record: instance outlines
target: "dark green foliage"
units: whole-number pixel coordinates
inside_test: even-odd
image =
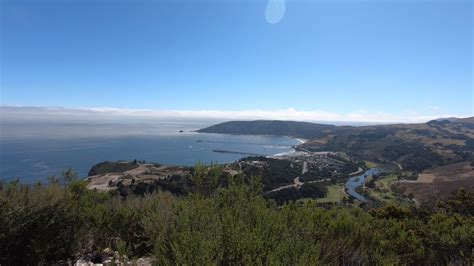
[[[7,265],[24,265],[30,262],[52,261],[61,259],[72,251],[76,247],[69,245],[75,241],[70,241],[77,233],[67,227],[74,222],[74,217],[68,213],[69,206],[62,200],[65,198],[65,191],[57,185],[46,188],[23,188],[17,184],[13,184],[10,186],[5,186],[2,192],[0,203],[0,263]]]
[[[320,180],[330,178],[334,175],[333,174],[327,167],[323,168],[317,168],[311,169],[307,172],[305,174],[301,175],[300,180],[303,182]]]
[[[299,199],[310,198],[315,198],[313,199],[321,198],[325,197],[327,193],[327,188],[324,184],[320,183],[305,183],[299,188],[294,188],[294,187],[277,191],[271,193],[265,194],[265,198],[269,199],[273,199],[279,205],[283,204],[290,201],[295,201]]]
[[[395,133],[396,133],[396,129],[390,128],[378,127],[374,127],[376,128],[366,130],[359,133],[357,133],[357,137],[362,139],[365,142],[372,141],[385,138]]]
[[[265,163],[265,166],[262,168],[254,166],[248,166],[242,169],[245,175],[249,178],[253,176],[261,176],[263,184],[263,190],[268,191],[285,185],[292,184],[294,179],[302,173],[302,163],[291,162],[287,160],[283,160],[263,157],[248,157],[242,160],[248,161],[252,161],[254,160]]]
[[[221,123],[210,127],[198,130],[198,132],[209,133],[239,134],[264,135],[269,135],[288,136],[305,138],[310,139],[323,135],[326,130],[335,129],[335,126],[331,125],[318,124],[305,122],[285,121],[275,121],[262,120],[258,121],[234,121]]]
[[[226,185],[225,183],[228,178],[227,174],[223,172],[222,167],[217,166],[213,166],[209,167],[205,165],[201,164],[197,164],[192,170],[191,174],[192,191],[201,195],[210,196],[219,186]]]
[[[465,142],[465,146],[464,146],[466,150],[468,150],[474,152],[474,139],[467,139]]]
[[[365,182],[365,186],[369,188],[373,189],[377,188],[376,187],[375,181],[378,179],[372,178],[369,182]]]
[[[474,193],[464,190],[435,206],[416,208],[408,208],[392,205],[366,211],[360,208],[337,206],[321,206],[314,203],[290,203],[280,206],[263,198],[261,180],[255,177],[249,178],[228,177],[226,187],[216,185],[222,176],[222,169],[214,167],[208,168],[201,166],[194,174],[192,181],[197,187],[186,196],[177,197],[169,193],[160,191],[140,197],[123,198],[106,193],[86,189],[83,182],[72,181],[65,187],[55,183],[49,185],[23,186],[16,182],[0,185],[0,265],[26,265],[51,264],[91,252],[111,248],[131,257],[152,256],[158,265],[182,264],[219,265],[251,264],[304,265],[325,264],[336,265],[437,265],[441,264],[468,265],[473,263],[474,223]],[[320,188],[316,185],[304,186],[297,193],[311,193]]]
[[[353,162],[348,162],[342,167],[341,172],[343,175],[347,175],[349,174],[357,171],[360,165]]]
[[[436,133],[432,131],[424,129],[413,129],[412,128],[411,133],[426,137],[433,138],[433,139],[436,138]]]
[[[119,240],[124,241],[132,254],[139,255],[147,254],[150,250],[145,241],[146,237],[140,236],[141,224],[141,213],[140,199],[130,198],[123,202],[120,198],[113,198],[107,193],[103,193],[86,189],[84,181],[74,181],[63,187],[56,183],[48,185],[37,185],[32,187],[16,183],[2,184],[0,194],[0,265],[31,265],[66,260],[80,254],[84,254],[109,247],[116,248]]]
[[[416,172],[420,172],[431,167],[438,166],[445,164],[442,156],[428,148],[416,143],[406,142],[407,143],[402,143],[385,147],[382,156],[387,159],[392,161],[396,161],[397,159],[401,158],[400,163],[404,170],[412,171]]]
[[[456,213],[464,215],[474,217],[474,193],[468,192],[464,189],[460,189],[455,196],[445,201],[438,202],[438,208],[444,209],[448,213],[452,214]]]
[[[417,152],[419,150],[424,148],[421,144],[417,143],[413,143],[406,142],[384,147],[384,151],[382,154],[383,157],[390,160],[394,161],[403,156],[408,154]]]
[[[443,165],[443,158],[438,154],[426,148],[421,148],[409,155],[404,157],[401,161],[401,166],[402,164],[403,169],[416,172],[420,172],[431,167]]]
[[[173,194],[179,196],[187,195],[191,191],[192,183],[190,177],[186,175],[171,175],[163,179],[159,179],[154,181],[150,183],[140,182],[135,182],[133,179],[131,185],[126,186],[121,183],[117,183],[117,190],[111,193],[117,194],[123,197],[126,197],[134,195],[137,196],[143,196],[147,194],[150,194],[159,190],[171,192]]]
[[[139,163],[135,159],[134,161],[128,162],[124,161],[114,162],[107,162],[109,161],[102,162],[97,164],[92,167],[88,174],[88,176],[90,176],[108,173],[120,173],[134,169],[138,167]]]

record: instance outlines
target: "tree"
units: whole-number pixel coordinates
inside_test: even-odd
[[[70,184],[78,179],[77,173],[70,168],[68,169],[63,171],[61,175],[61,176],[63,180],[63,185],[66,187]]]

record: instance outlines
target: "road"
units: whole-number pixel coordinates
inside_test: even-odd
[[[363,169],[360,167],[358,167],[358,170],[347,175],[350,176],[354,176],[359,174],[363,172]]]
[[[308,165],[306,161],[303,164],[302,173],[293,180],[293,184],[282,186],[272,190],[265,192],[267,193],[271,193],[285,189],[292,188],[290,187],[298,188],[300,187],[305,183],[300,181],[300,177],[307,172],[308,172]],[[330,181],[331,179],[327,178],[329,179],[325,179],[313,181],[306,182],[309,183],[316,183]]]
[[[396,162],[395,163],[402,172],[403,170],[403,168],[400,163]]]
[[[308,165],[306,161],[303,164],[302,172],[301,175],[297,176],[294,180],[294,184],[292,184],[296,187],[299,187],[304,184],[304,183],[299,180],[301,176],[305,174],[308,170]]]

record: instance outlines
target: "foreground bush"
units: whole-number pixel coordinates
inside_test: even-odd
[[[3,184],[0,191],[0,265],[46,264],[76,258],[85,254],[110,248],[130,257],[152,256],[158,265],[175,264],[372,264],[473,264],[474,224],[473,215],[474,195],[462,190],[451,199],[429,209],[409,209],[396,206],[388,206],[368,211],[356,208],[342,206],[325,209],[312,203],[302,205],[293,203],[280,207],[261,196],[261,182],[255,178],[245,182],[231,177],[226,188],[213,186],[217,173],[203,168],[198,180],[207,180],[203,173],[213,175],[205,182],[196,182],[195,192],[183,197],[178,197],[166,192],[159,192],[139,198],[132,197],[122,198],[101,192],[87,190],[81,181],[73,181],[64,187],[56,183],[48,185],[24,186],[17,183]]]

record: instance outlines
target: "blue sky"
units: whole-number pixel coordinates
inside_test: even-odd
[[[267,0],[245,0],[111,1],[107,0],[61,1],[43,1],[1,0],[1,104],[16,106],[55,106],[89,108],[96,107],[161,110],[214,110],[235,112],[253,110],[292,110],[346,115],[351,114],[373,114],[402,116],[473,115],[473,1],[441,0],[376,0],[325,0],[303,1],[291,0],[270,6],[285,11],[280,21],[273,21],[266,16]]]

